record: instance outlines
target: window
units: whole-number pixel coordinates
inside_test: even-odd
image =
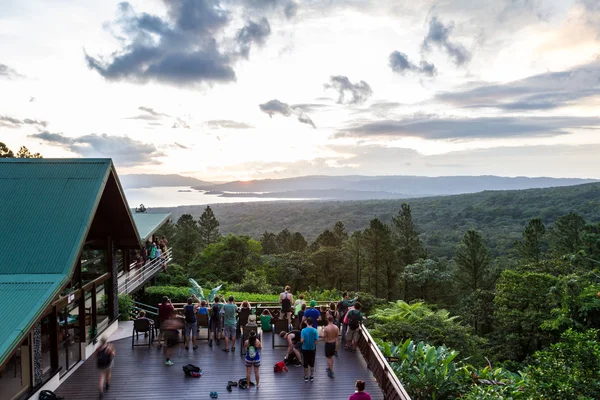
[[[18,398],[22,394],[31,386],[30,350],[28,339],[25,339],[11,356],[5,366],[0,368],[0,391],[2,398],[9,400]]]
[[[79,299],[76,299],[61,310],[58,320],[59,320],[59,364],[62,368],[61,375],[63,375],[78,362],[81,360],[80,330],[79,327],[81,322],[79,316]]]

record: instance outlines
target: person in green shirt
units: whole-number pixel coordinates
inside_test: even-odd
[[[234,296],[230,296],[227,303],[223,306],[224,322],[225,347],[222,351],[229,352],[229,344],[231,341],[231,351],[234,352],[235,351],[236,329],[236,319],[237,307],[234,301]]]
[[[272,329],[271,321],[272,319],[272,315],[268,309],[264,309],[263,313],[260,316],[261,328],[263,332],[270,332]]]

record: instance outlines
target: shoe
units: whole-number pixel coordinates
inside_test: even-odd
[[[238,386],[238,382],[236,381],[229,381],[228,384],[228,386],[236,387]]]
[[[233,352],[235,352],[235,347],[232,347],[231,350]]]
[[[294,362],[294,367],[302,367],[302,363],[298,362],[296,362],[295,364]]]
[[[104,396],[104,393],[102,392],[99,393],[99,397],[101,400]]]
[[[310,376],[310,382],[314,382],[314,377],[312,376]]]
[[[170,361],[166,361],[165,364],[167,366],[171,366],[175,364],[173,362],[169,360]]]
[[[260,383],[259,383],[257,384],[256,385],[257,390],[260,386]]]
[[[106,383],[105,386],[105,390],[109,390],[110,388],[110,384]]]
[[[213,340],[211,340],[213,339],[209,340],[209,347],[212,347],[213,345]]]
[[[231,385],[227,385],[227,388],[226,388],[228,392],[232,392],[232,390]]]
[[[227,352],[229,352],[229,349],[228,348],[224,348],[223,350],[222,348],[222,351]]]
[[[305,376],[304,378],[304,382],[307,383],[308,381],[308,377]]]
[[[193,346],[193,350],[197,350],[198,348],[197,344],[196,346]]]
[[[189,347],[187,346],[184,347],[186,348],[184,349],[189,350]]]

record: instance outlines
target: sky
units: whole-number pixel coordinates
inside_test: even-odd
[[[46,157],[112,157],[120,173],[173,173],[216,181],[280,178],[308,175],[484,175],[600,178],[600,0],[202,0],[150,0],[122,2],[107,0],[2,0],[0,19],[0,140],[16,152],[22,144]]]

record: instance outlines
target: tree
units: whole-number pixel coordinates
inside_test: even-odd
[[[331,246],[320,246],[319,249],[311,254],[310,259],[317,268],[314,280],[315,287],[320,286],[341,288],[340,282],[344,275],[342,265],[343,260],[341,251],[339,248]]]
[[[299,232],[295,232],[291,237],[289,241],[289,251],[293,252],[296,251],[301,252],[305,250],[306,249],[308,245],[302,234]]]
[[[472,229],[466,232],[458,249],[455,255],[455,261],[457,265],[457,280],[461,289],[465,289],[472,292],[485,287],[490,274],[491,255],[483,242],[483,239],[480,233]]]
[[[391,237],[389,226],[383,223],[378,219],[371,220],[369,228],[364,231],[364,245],[367,263],[369,268],[368,287],[374,288],[374,296],[381,296],[380,289],[386,289],[387,300],[391,300],[394,284],[395,286],[395,275],[393,269],[393,265],[387,261],[392,254]]]
[[[201,276],[215,278],[221,281],[236,283],[242,282],[247,271],[254,271],[259,267],[261,250],[262,251],[260,243],[246,235],[235,235],[231,234],[220,238],[216,243],[213,243],[206,247],[199,257],[196,258],[191,266],[192,269]]]
[[[416,298],[427,301],[437,301],[441,292],[443,292],[442,287],[446,286],[451,281],[452,277],[448,264],[444,259],[443,261],[428,259],[419,259],[414,263],[407,265],[404,269],[402,276],[406,286],[405,293],[409,294],[409,299]]]
[[[361,274],[364,263],[365,256],[363,246],[363,235],[361,231],[355,231],[344,243],[343,248],[343,252],[345,259],[346,271],[354,271],[355,285],[355,290],[360,292],[361,284],[360,285],[361,278]]]
[[[397,259],[401,270],[406,266],[414,263],[420,258],[426,258],[426,253],[421,243],[419,236],[412,219],[411,209],[409,204],[403,202],[397,216],[392,218],[392,227],[394,242],[396,247]],[[407,301],[407,293],[408,289],[405,281],[402,282],[404,298]]]
[[[219,222],[215,216],[210,206],[207,206],[203,213],[200,217],[198,222],[198,226],[200,237],[201,245],[203,249],[209,245],[216,242],[219,239],[220,235],[218,227],[220,226]]]
[[[260,240],[263,254],[267,255],[274,254],[278,254],[279,252],[278,246],[275,234],[267,231],[265,231],[262,235]]]
[[[334,226],[333,233],[336,239],[336,247],[341,247],[343,243],[347,238],[348,240],[348,234],[345,229],[343,222],[339,221],[337,221]]]
[[[135,209],[135,213],[146,213],[147,211],[146,206],[145,208],[144,204],[140,204],[140,206]]]
[[[173,224],[172,220],[169,218],[161,227],[158,231],[157,230],[156,236],[161,237],[163,236],[170,240],[174,238],[176,230],[176,228],[175,224]]]
[[[0,158],[14,158],[14,153],[2,142],[0,142]]]
[[[16,155],[16,158],[43,158],[40,153],[31,153],[27,147],[22,145]]]
[[[576,253],[579,249],[581,243],[580,236],[586,224],[584,218],[578,214],[571,211],[569,214],[559,217],[556,221],[554,225],[550,230],[550,243],[552,252],[559,256]]]
[[[200,240],[200,234],[193,216],[189,214],[183,214],[177,222],[175,229],[175,235],[173,243],[174,260],[184,266],[187,266],[194,258],[199,248]]]
[[[276,240],[278,248],[278,252],[281,253],[288,253],[290,250],[290,245],[289,247],[291,237],[291,233],[287,228],[280,231],[277,235]]]
[[[311,246],[311,250],[314,252],[321,246],[334,247],[338,247],[338,239],[332,230],[327,229],[321,233],[313,243]]]
[[[542,257],[544,243],[543,241],[546,229],[540,218],[533,218],[528,223],[523,233],[523,240],[515,242],[515,246],[519,254],[525,261],[538,264]]]

